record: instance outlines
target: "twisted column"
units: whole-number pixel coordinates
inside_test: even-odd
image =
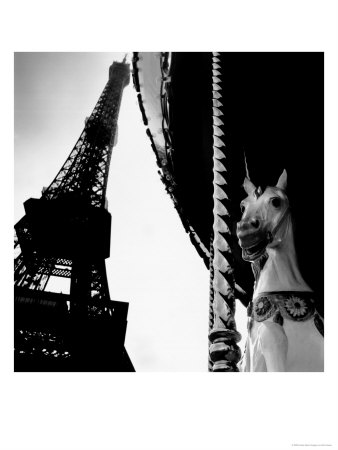
[[[209,320],[210,327],[209,334],[210,345],[209,350],[209,370],[216,372],[231,372],[238,371],[237,364],[242,353],[236,343],[242,338],[237,331],[234,317],[235,309],[235,301],[234,290],[235,286],[234,273],[231,263],[232,255],[229,243],[231,238],[231,233],[228,225],[230,217],[226,205],[229,201],[229,194],[227,182],[226,155],[229,151],[224,142],[224,124],[221,118],[223,105],[221,90],[221,64],[218,53],[214,51],[212,61],[213,81],[212,85],[213,99],[213,174],[214,202],[213,215],[214,219],[213,232],[213,240],[211,244],[210,259],[211,292],[210,297],[210,309],[213,315]]]

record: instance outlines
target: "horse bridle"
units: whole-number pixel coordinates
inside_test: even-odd
[[[290,208],[289,205],[285,208],[285,209],[278,222],[274,228],[273,230],[268,232],[268,237],[269,243],[273,242],[274,239],[277,233],[285,219],[286,215]]]

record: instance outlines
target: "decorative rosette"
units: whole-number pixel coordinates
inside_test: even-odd
[[[268,297],[259,297],[259,299],[258,300],[254,302],[252,314],[253,314],[253,318],[257,321],[262,321],[267,319],[273,315],[276,310],[276,305],[271,302]]]
[[[304,321],[309,319],[314,316],[315,312],[316,312],[314,300],[312,297],[313,293],[305,292],[290,293],[286,292],[280,293],[266,293],[258,297],[248,306],[248,316],[258,322],[266,320],[274,315],[278,323],[282,323],[281,318],[277,318],[276,314],[293,321]]]
[[[291,295],[285,299],[283,296],[278,296],[278,302],[281,313],[284,317],[294,321],[303,321],[307,320],[314,315],[315,309],[314,300],[301,295],[299,296]]]
[[[304,317],[306,314],[308,309],[306,304],[303,299],[295,298],[293,299],[291,298],[286,301],[285,305],[288,311],[294,318],[295,316]]]

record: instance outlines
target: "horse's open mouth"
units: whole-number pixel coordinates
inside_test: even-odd
[[[249,247],[244,247],[246,246],[241,245],[242,249],[242,256],[244,260],[249,260],[251,261],[256,259],[260,257],[264,252],[269,242],[269,238],[265,238],[257,242]]]

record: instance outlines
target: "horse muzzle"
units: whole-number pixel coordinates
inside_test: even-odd
[[[242,249],[242,258],[247,261],[253,261],[257,259],[264,254],[266,248],[269,243],[269,241],[267,237],[265,237],[265,238],[258,241],[247,247],[243,245],[239,239],[239,242]]]
[[[253,226],[251,222],[242,222],[237,223],[237,235],[239,244],[242,249],[242,258],[247,261],[253,261],[260,257],[264,253],[267,246],[271,240],[271,234],[265,230],[263,230],[258,226]]]

